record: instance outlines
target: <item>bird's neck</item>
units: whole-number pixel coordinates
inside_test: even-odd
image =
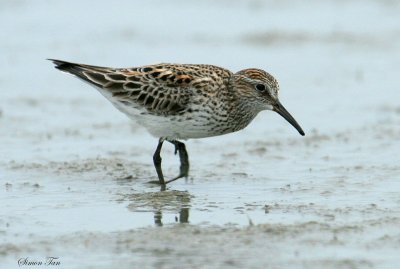
[[[237,131],[242,129],[246,127],[257,115],[261,110],[258,109],[247,102],[243,102],[240,99],[236,100],[235,105],[229,114],[229,121],[234,124],[234,130]]]

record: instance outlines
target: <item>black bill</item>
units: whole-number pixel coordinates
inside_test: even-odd
[[[297,122],[285,108],[278,100],[276,104],[273,108],[273,111],[277,112],[279,114],[284,118],[295,128],[296,128],[299,133],[303,136],[305,135],[305,133]]]

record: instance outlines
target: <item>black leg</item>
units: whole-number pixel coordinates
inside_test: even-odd
[[[160,154],[164,139],[162,138],[160,138],[157,148],[153,156],[153,160],[154,164],[159,180],[160,185],[165,185],[164,177],[163,174],[161,166],[162,159],[160,155]]]
[[[186,150],[185,144],[179,141],[175,140],[170,141],[168,140],[171,143],[175,145],[175,154],[178,153],[179,153],[180,163],[180,172],[178,176],[172,179],[165,182],[165,184],[169,183],[183,177],[188,177],[189,169],[189,163],[188,154]]]
[[[175,154],[179,152],[180,164],[180,172],[178,176],[170,180],[166,181],[164,179],[164,175],[163,175],[161,163],[162,163],[162,159],[160,154],[164,140],[164,138],[160,138],[158,145],[155,152],[153,156],[153,160],[154,164],[158,177],[159,181],[157,182],[153,182],[153,181],[150,183],[159,183],[161,186],[161,190],[165,190],[165,188],[166,184],[176,180],[183,177],[188,177],[189,169],[189,163],[188,154],[186,150],[185,144],[179,141],[175,140],[167,140],[171,143],[174,144],[175,148]]]

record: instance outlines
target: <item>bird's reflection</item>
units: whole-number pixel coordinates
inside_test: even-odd
[[[177,216],[175,216],[175,222],[180,223],[189,223],[189,208],[185,207],[187,208],[181,208],[179,212],[179,217]],[[154,222],[156,226],[163,226],[162,217],[162,211],[159,210],[154,212]]]
[[[154,214],[154,222],[156,226],[163,226],[162,219],[162,211],[155,211]]]
[[[189,216],[190,204],[192,195],[186,191],[168,190],[163,191],[134,193],[124,195],[122,200],[129,201],[128,209],[133,212],[154,212],[154,224],[157,226],[163,226],[164,224],[175,223],[189,223]],[[171,216],[172,213],[176,216]]]
[[[182,208],[179,213],[179,223],[189,223],[189,208]]]

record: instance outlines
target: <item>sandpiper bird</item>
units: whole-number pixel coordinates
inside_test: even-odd
[[[159,182],[162,186],[180,178],[188,176],[189,168],[189,162],[185,144],[179,141],[194,138],[201,138],[222,135],[243,129],[253,120],[260,111],[267,110],[272,110],[278,113],[297,129],[300,134],[304,135],[302,128],[278,100],[279,86],[277,81],[271,74],[259,69],[246,69],[233,73],[226,69],[212,65],[188,64],[159,64],[128,68],[112,68],[73,63],[54,59],[50,59],[55,64],[57,69],[70,73],[87,82],[98,89],[115,107],[148,130],[151,134],[159,139],[158,145],[153,156],[154,165],[158,176]],[[161,158],[160,153],[164,140],[172,143],[175,147],[175,154],[179,152],[180,164],[180,172],[178,176],[167,181],[164,178],[161,166]]]

